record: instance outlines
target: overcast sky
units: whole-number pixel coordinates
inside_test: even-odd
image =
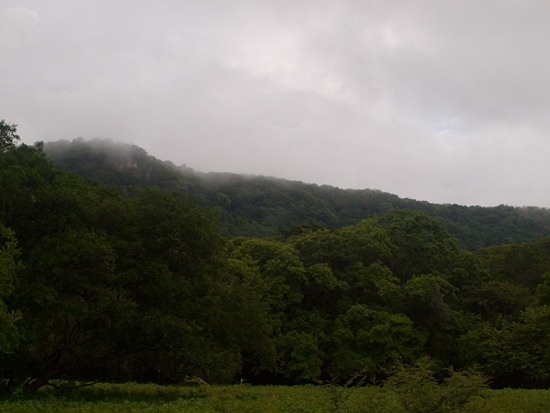
[[[491,206],[500,204],[550,206],[550,2],[546,0],[50,0],[0,0],[0,118],[17,125],[24,142],[101,137],[138,145],[157,158],[186,165],[200,171],[232,172],[271,176],[348,188],[370,188],[430,202]]]

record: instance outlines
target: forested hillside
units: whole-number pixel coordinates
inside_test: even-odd
[[[104,380],[176,383],[195,376],[214,384],[235,382],[296,384],[322,382],[343,383],[360,373],[368,382],[386,378],[397,361],[412,363],[427,356],[440,368],[466,369],[476,365],[492,379],[492,386],[540,387],[550,385],[550,238],[541,238],[525,243],[503,244],[467,251],[438,218],[418,210],[393,208],[391,202],[438,208],[372,191],[377,202],[371,211],[354,197],[356,192],[260,178],[225,177],[217,180],[153,160],[135,146],[128,149],[137,156],[132,163],[124,155],[125,146],[101,157],[80,142],[60,144],[82,148],[79,157],[65,158],[66,165],[80,163],[81,170],[117,185],[112,186],[63,171],[47,158],[42,145],[21,145],[14,126],[1,122],[0,128],[0,390],[10,392],[19,390],[33,391],[57,379],[88,381]],[[303,220],[287,217],[293,227],[285,229],[279,221],[270,228],[279,230],[276,237],[225,237],[220,234],[214,211],[200,204],[215,200],[229,212],[238,201],[257,199],[256,205],[277,209],[281,218],[287,205],[304,212]],[[525,222],[521,210],[498,208],[487,211],[485,226],[495,234]],[[365,218],[337,218],[331,199],[338,193],[350,196],[342,204],[364,212]],[[326,205],[316,216],[332,217],[331,227],[312,219],[307,205]],[[501,225],[498,212],[515,219]],[[276,192],[281,204],[267,205]],[[311,199],[308,204],[293,205],[295,199]],[[252,192],[251,187],[264,187],[265,194]],[[327,191],[323,203],[315,196]],[[98,159],[103,159],[104,167],[97,170]],[[237,188],[248,194],[239,198]]]
[[[59,168],[121,188],[132,186],[165,189],[163,190],[185,189],[204,206],[213,207],[218,211],[220,231],[225,236],[251,236],[268,237],[284,232],[299,230],[301,226],[312,227],[337,228],[354,224],[367,217],[382,214],[395,209],[409,209],[423,212],[440,219],[451,234],[458,238],[462,246],[470,250],[497,244],[523,242],[550,235],[550,210],[533,207],[522,207],[501,206],[490,208],[475,206],[441,205],[400,198],[395,195],[375,190],[348,190],[260,176],[247,176],[223,173],[200,173],[184,166],[177,167],[169,162],[163,162],[149,155],[139,147],[98,139],[89,141],[77,140],[52,142],[45,144],[45,151]]]

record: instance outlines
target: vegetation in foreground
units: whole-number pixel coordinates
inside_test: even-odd
[[[394,413],[422,412],[427,413],[544,413],[550,411],[550,391],[546,390],[507,389],[501,390],[485,390],[481,397],[475,397],[459,410],[450,410],[443,406],[439,409],[408,410],[400,403],[398,394],[382,387],[368,386],[355,388],[307,385],[297,386],[250,386],[246,385],[214,386],[202,385],[195,387],[129,383],[125,384],[99,384],[64,394],[45,389],[33,395],[15,396],[0,401],[0,411],[7,413],[52,412],[81,413],[150,412],[173,413],[179,412],[200,413],[222,412],[227,413]]]
[[[31,395],[27,393],[14,394],[0,401],[0,411],[5,412],[108,412],[254,412],[347,413],[509,413],[539,413],[546,412],[550,406],[550,390],[489,390],[487,385],[488,379],[476,371],[448,371],[445,377],[436,378],[430,359],[424,358],[413,365],[397,364],[389,378],[382,383],[366,385],[362,382],[366,377],[360,373],[343,385],[330,383],[296,386],[253,386],[245,384],[226,386],[211,386],[199,379],[190,380],[184,385],[163,386],[152,384],[138,384],[134,383],[118,384],[99,383],[91,385],[62,382],[58,382]]]

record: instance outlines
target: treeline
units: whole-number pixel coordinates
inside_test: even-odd
[[[46,156],[41,145],[20,145],[13,126],[0,121],[0,387],[7,391],[22,387],[33,391],[54,379],[177,382],[197,376],[209,382],[228,383],[243,379],[250,383],[309,383],[317,381],[344,381],[361,371],[373,380],[385,378],[394,362],[413,362],[428,355],[443,368],[479,366],[492,377],[494,386],[536,387],[550,385],[550,238],[522,244],[494,246],[473,252],[466,251],[438,219],[419,211],[397,210],[366,218],[355,224],[333,229],[302,226],[270,238],[221,237],[214,212],[202,206],[185,191],[133,188],[118,189],[59,170]]]
[[[440,219],[451,234],[457,238],[463,247],[471,251],[495,244],[524,242],[538,238],[550,236],[550,210],[541,208],[501,206],[489,208],[476,206],[440,205],[408,199],[402,199],[394,195],[375,190],[348,190],[266,177],[218,173],[200,173],[184,166],[178,167],[169,162],[161,162],[136,146],[97,139],[90,141],[77,139],[72,141],[49,142],[45,146],[45,151],[60,169],[98,180],[109,185],[122,188],[133,186],[174,190],[184,189],[205,207],[216,209],[219,217],[219,230],[222,235],[230,237],[240,236],[269,237],[303,226],[335,229],[355,224],[370,216],[383,214],[396,209],[408,209],[423,212]]]

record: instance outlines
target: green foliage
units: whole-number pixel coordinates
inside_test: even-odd
[[[493,377],[494,384],[499,387],[508,386],[537,387],[546,387],[550,381],[550,354],[548,350],[550,343],[550,334],[548,327],[550,320],[550,306],[531,306],[524,311],[518,322],[503,321],[501,325],[496,328],[485,325],[476,331],[472,331],[464,337],[465,342],[464,347],[475,348],[476,362],[478,362],[485,372]]]
[[[520,244],[511,244],[495,246],[483,249],[477,252],[482,264],[486,267],[491,277],[496,280],[501,281],[507,281],[515,284],[527,286],[532,291],[542,280],[543,274],[550,271],[550,239],[548,238]]]
[[[282,360],[280,360],[280,369],[283,375],[292,383],[311,382],[318,378],[321,374],[321,369],[323,362],[317,339],[311,334],[299,332],[293,330],[279,337],[278,342],[278,349],[282,356]]]
[[[387,229],[391,241],[398,248],[398,253],[393,255],[391,268],[403,283],[412,276],[431,273],[444,273],[449,271],[459,256],[459,248],[457,240],[451,236],[440,221],[420,212],[401,210],[403,211],[394,211],[383,216],[380,220],[381,225]]]
[[[261,276],[270,287],[266,293],[269,294],[265,298],[270,305],[273,312],[278,313],[282,315],[286,310],[301,302],[303,295],[302,288],[306,281],[306,271],[303,264],[292,245],[278,241],[255,239],[241,240],[236,246],[233,253],[233,257],[242,259],[252,258],[256,265]]]
[[[287,242],[237,239],[234,257],[253,264],[265,283],[264,301],[271,303],[272,331],[278,344],[281,372],[288,368],[291,351],[279,343],[288,343],[297,331],[303,331],[311,340],[310,362],[315,366],[322,360],[320,376],[329,375],[345,381],[359,369],[366,368],[371,377],[385,376],[389,366],[399,359],[411,361],[426,353],[443,365],[455,364],[467,366],[474,362],[489,363],[479,355],[482,349],[470,344],[466,338],[481,325],[479,317],[494,322],[503,317],[516,318],[532,299],[529,289],[510,282],[488,281],[488,275],[475,256],[461,252],[453,239],[437,221],[418,213],[394,213],[338,230],[307,230],[291,237]],[[291,382],[301,382],[298,374],[284,376]],[[309,322],[302,316],[304,309],[312,315]],[[305,361],[300,364],[303,371],[319,371],[308,369]],[[401,280],[396,277],[390,266],[401,274]],[[499,374],[500,379],[509,380],[511,376]],[[507,360],[501,355],[496,359]],[[421,271],[434,270],[430,274]]]
[[[487,281],[468,293],[466,300],[466,304],[472,311],[479,315],[485,320],[496,320],[497,318],[516,319],[520,314],[532,301],[532,297],[528,288],[524,286],[505,281]]]
[[[19,267],[17,260],[19,253],[16,240],[13,231],[0,224],[0,297],[4,297],[10,294],[13,289],[13,284],[16,272]]]
[[[447,322],[452,316],[451,310],[447,301],[451,299],[456,290],[442,275],[428,274],[415,276],[410,279],[403,285],[402,292],[402,305],[405,312],[421,320],[427,321],[428,318],[435,318]]]
[[[466,242],[484,246],[488,239],[517,239],[544,230],[545,212],[501,207],[492,209],[439,206],[399,198],[375,191],[347,191],[265,178],[201,174],[156,160],[141,149],[99,140],[92,145],[82,140],[52,144],[48,150],[62,167],[108,182],[120,190],[61,171],[46,157],[41,145],[17,145],[16,127],[2,123],[5,144],[0,154],[0,381],[5,388],[35,390],[57,380],[132,380],[174,383],[196,376],[211,383],[247,382],[297,384],[332,379],[334,385],[349,383],[360,369],[367,379],[384,379],[395,361],[411,362],[425,355],[441,366],[469,367],[475,363],[495,378],[494,386],[541,386],[550,383],[549,305],[550,239],[496,246],[472,253],[464,251],[453,234],[461,234]],[[471,378],[451,371],[448,383],[434,388],[433,375],[423,379],[432,396],[442,400],[442,391]],[[388,387],[362,411],[375,411],[388,397],[397,402]],[[220,233],[271,235],[275,238],[221,238]],[[476,225],[484,231],[491,228],[486,238],[480,238]],[[220,397],[218,409],[228,407]]]
[[[8,124],[2,119],[0,122],[0,153],[7,151],[14,148],[16,144],[20,139],[16,132],[16,125],[12,125]]]
[[[398,364],[395,373],[385,381],[384,386],[394,392],[404,411],[408,413],[440,413],[477,412],[488,411],[483,408],[484,403],[471,406],[471,403],[479,402],[480,398],[484,399],[484,391],[487,387],[488,378],[475,371],[455,371],[451,368],[441,384],[436,378],[431,366],[431,361],[427,358],[422,358],[413,365],[409,366]]]
[[[536,293],[535,297],[537,305],[550,305],[550,272],[547,272],[542,275],[542,282],[538,285],[536,289]]]
[[[15,280],[17,271],[20,267],[17,257],[19,253],[13,232],[0,224],[0,353],[12,353],[17,347],[19,339],[19,334],[16,323],[20,316],[18,312],[8,308],[4,300],[10,296],[13,290]]]
[[[229,259],[228,263],[227,274],[218,274],[214,277],[209,278],[209,290],[202,303],[204,322],[203,332],[212,337],[211,342],[215,341],[219,343],[220,347],[217,352],[227,354],[227,360],[220,360],[220,364],[211,366],[213,370],[209,376],[200,376],[210,382],[231,382],[237,377],[252,380],[264,372],[275,372],[277,368],[277,361],[276,344],[272,338],[274,333],[280,325],[270,312],[271,308],[268,301],[264,299],[268,291],[268,286],[251,263],[244,260]],[[212,373],[221,375],[212,381]],[[213,344],[205,343],[207,349]],[[221,372],[227,373],[222,378]],[[197,349],[189,349],[190,353]]]
[[[403,314],[392,314],[385,311],[371,309],[362,305],[353,305],[346,312],[336,320],[333,334],[335,347],[332,352],[332,361],[330,370],[333,376],[350,377],[359,370],[363,371],[372,379],[384,375],[391,366],[399,359],[411,361],[417,358],[421,351],[425,338],[415,329],[412,321]]]
[[[9,226],[17,236],[24,265],[13,280],[14,243],[11,232],[3,231],[6,241],[0,250],[2,292],[6,305],[2,305],[2,344],[15,346],[12,322],[15,313],[8,313],[8,309],[19,309],[22,318],[16,324],[21,336],[19,346],[8,354],[1,355],[0,373],[10,387],[22,385],[32,392],[55,378],[152,378],[158,381],[178,380],[186,375],[200,374],[212,381],[229,381],[238,373],[241,364],[240,347],[225,347],[225,342],[239,333],[235,330],[215,331],[206,328],[224,301],[211,302],[210,293],[220,288],[215,276],[219,271],[223,242],[218,235],[214,217],[183,192],[164,193],[158,190],[137,190],[128,195],[59,171],[45,158],[40,147],[20,145],[0,155],[0,176],[9,184],[1,186],[0,225]],[[240,290],[227,290],[231,294],[242,294]]]
[[[493,208],[475,206],[439,205],[407,199],[402,199],[394,195],[374,190],[345,190],[324,185],[320,186],[264,177],[217,173],[198,173],[185,166],[176,167],[169,162],[162,162],[149,155],[142,149],[132,145],[124,145],[105,140],[86,141],[78,139],[71,141],[48,142],[45,146],[48,154],[60,168],[122,188],[133,186],[161,188],[167,190],[184,189],[197,198],[204,206],[217,208],[220,213],[220,229],[224,235],[264,237],[294,234],[300,229],[325,227],[336,228],[353,225],[370,216],[382,215],[393,210],[413,210],[439,218],[449,232],[459,240],[462,246],[472,251],[495,244],[523,242],[550,235],[550,210],[541,208],[518,208],[501,205]]]
[[[407,413],[400,405],[395,393],[377,386],[357,386],[353,383],[346,387],[333,385],[311,386],[250,386],[246,385],[216,386],[190,382],[186,385],[172,386],[160,386],[152,384],[127,383],[123,384],[102,383],[71,389],[44,389],[37,394],[14,397],[0,401],[1,412],[14,413],[34,411],[46,412],[132,412],[192,412],[203,413],[226,412],[275,413],[327,413],[331,412],[362,413]],[[507,391],[491,392],[491,404],[499,406],[498,413],[535,412],[543,412],[549,401],[546,391]],[[470,409],[460,410],[466,412],[479,412],[488,411],[478,403],[478,410]]]

